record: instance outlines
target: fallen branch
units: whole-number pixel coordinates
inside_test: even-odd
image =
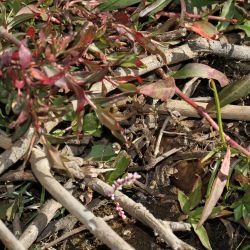
[[[6,247],[10,250],[25,250],[25,248],[17,239],[14,235],[6,226],[2,221],[1,219],[0,221],[0,239],[5,246]]]
[[[222,108],[221,107],[221,111],[222,119],[237,120],[246,121],[250,121],[250,106],[249,106],[228,105]],[[172,111],[174,110],[179,112],[182,116],[193,117],[200,117],[200,115],[198,114],[196,109],[189,105],[184,101],[180,100],[169,100],[166,105],[160,107],[158,111],[161,113],[162,112],[167,113],[167,109]],[[207,103],[198,102],[194,102],[199,106],[206,108],[207,104]],[[209,113],[212,118],[216,118],[216,113]]]
[[[249,46],[229,44],[230,43],[221,43],[220,41],[210,40],[210,41],[204,38],[199,38],[197,39],[188,41],[188,44],[193,52],[204,52],[221,56],[234,59],[241,60],[249,61],[250,59],[250,48]]]
[[[59,202],[72,214],[77,217],[79,221],[85,225],[87,229],[99,239],[112,249],[126,250],[130,250],[134,249],[108,226],[106,222],[102,219],[96,216],[84,206],[76,199],[51,175],[49,162],[44,152],[38,149],[34,148],[31,155],[30,160],[33,172],[39,181],[52,196]]]
[[[20,237],[20,241],[27,250],[34,243],[38,236],[44,229],[53,218],[56,213],[62,206],[60,203],[52,199],[49,199],[44,205],[40,212],[30,225],[28,226]]]
[[[140,221],[144,224],[152,228],[171,248],[176,250],[179,249],[183,249],[190,250],[195,248],[187,244],[178,238],[173,232],[169,224],[165,223],[164,224],[153,216],[143,205],[134,201],[119,191],[115,191],[114,195],[116,200],[124,210],[136,219]],[[113,188],[109,185],[99,179],[95,178],[96,179],[92,179],[86,180],[87,184],[90,188],[106,197],[113,192]]]

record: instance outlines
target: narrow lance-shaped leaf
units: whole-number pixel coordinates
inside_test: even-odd
[[[232,0],[227,0],[224,4],[221,15],[219,16],[229,19],[233,18],[235,10],[235,2]],[[217,29],[220,31],[226,29],[230,23],[228,22],[222,21],[224,22],[219,22],[217,26]]]
[[[210,196],[207,200],[199,222],[197,226],[197,228],[201,227],[203,223],[204,223],[211,213],[217,202],[222,194],[223,191],[226,184],[230,168],[230,162],[231,152],[230,147],[228,147],[226,153],[222,162],[221,168],[213,184]]]
[[[187,29],[192,31],[209,40],[214,39],[214,38],[218,32],[215,26],[214,26],[210,23],[206,21],[199,21],[185,25]]]
[[[242,79],[231,84],[224,88],[220,91],[219,96],[220,104],[221,108],[228,104],[229,104],[246,96],[250,93],[250,74],[248,75]],[[212,111],[216,109],[216,106],[214,100],[212,100],[207,106],[207,110],[210,111]]]
[[[161,11],[162,10],[171,2],[173,1],[171,0],[158,0],[154,1],[139,13],[139,16],[142,17],[143,17],[149,14],[152,15],[157,12]]]
[[[198,63],[191,63],[186,65],[175,73],[174,73],[173,77],[176,79],[183,79],[191,77],[198,77],[210,79],[214,79],[218,81],[222,87],[227,85],[229,82],[228,78],[222,73],[221,72],[206,65]]]
[[[203,227],[205,226],[202,226],[198,228],[197,227],[197,223],[195,221],[191,221],[191,224],[194,229],[195,232],[199,238],[202,244],[206,249],[211,250],[212,248],[209,240],[208,235],[205,228]]]
[[[133,5],[140,2],[140,0],[121,0],[123,1],[119,0],[108,0],[104,1],[104,3],[100,4],[98,7],[100,11],[106,11],[115,10],[126,7],[132,5]]]

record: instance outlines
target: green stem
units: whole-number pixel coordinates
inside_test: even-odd
[[[210,81],[214,95],[216,107],[217,114],[217,118],[219,129],[219,133],[222,140],[223,144],[226,144],[226,142],[223,130],[222,122],[221,111],[219,99],[218,93],[216,87],[215,82],[211,79]]]

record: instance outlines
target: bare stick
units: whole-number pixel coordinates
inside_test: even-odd
[[[30,160],[33,172],[39,181],[52,196],[59,202],[72,214],[81,222],[85,225],[87,229],[108,246],[112,249],[126,250],[130,250],[134,249],[108,226],[106,222],[102,219],[96,216],[84,206],[76,199],[51,175],[49,162],[44,152],[38,149],[34,148],[32,152]]]
[[[62,205],[56,201],[52,199],[49,199],[44,205],[40,212],[30,225],[28,226],[20,237],[20,241],[25,247],[27,249],[34,243],[38,236],[44,229],[52,219],[57,211],[58,209],[62,207]]]
[[[222,118],[223,119],[235,120],[250,121],[250,106],[227,105],[226,105],[225,107],[221,108],[221,112]],[[159,108],[159,112],[162,113],[162,112],[167,113],[167,110],[174,110],[178,111],[181,115],[189,117],[199,117],[201,116],[197,113],[196,109],[189,105],[184,101],[180,100],[169,100],[165,106]],[[199,106],[206,108],[207,104],[208,103],[198,102],[194,102]],[[210,114],[212,118],[216,118],[216,113],[212,112],[214,113],[210,113]]]
[[[2,221],[1,219],[0,222],[0,238],[4,245],[10,250],[25,250],[25,248],[16,238],[13,234],[6,226]]]
[[[163,135],[163,131],[164,131],[167,125],[167,122],[168,124],[170,118],[168,117],[167,116],[160,130],[157,140],[154,152],[154,154],[155,158],[158,154],[159,153],[159,149],[161,141]]]
[[[188,43],[190,47],[193,51],[210,53],[228,58],[230,58],[249,61],[250,59],[250,47],[248,46],[243,46],[218,42],[220,41],[210,40],[210,41],[204,38],[199,38],[197,39],[188,41]]]
[[[164,225],[151,214],[142,204],[134,202],[133,200],[119,191],[115,191],[115,195],[116,199],[120,204],[122,208],[132,216],[140,221],[144,224],[152,228],[171,248],[176,250],[179,249],[193,250],[194,248],[184,242],[174,235],[170,226],[165,223]],[[109,185],[99,179],[95,178],[96,179],[91,179],[87,180],[87,185],[97,192],[105,196],[113,192],[113,188]]]

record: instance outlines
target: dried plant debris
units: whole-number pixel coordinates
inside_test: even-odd
[[[246,248],[250,244],[247,235],[250,217],[249,178],[250,155],[249,138],[250,105],[249,96],[250,27],[249,16],[250,5],[245,1],[175,1],[171,0],[143,1],[134,0],[46,1],[15,0],[0,2],[0,221],[0,247],[12,249],[45,249],[54,247],[65,249],[96,249],[108,247],[112,249],[227,249]]]

